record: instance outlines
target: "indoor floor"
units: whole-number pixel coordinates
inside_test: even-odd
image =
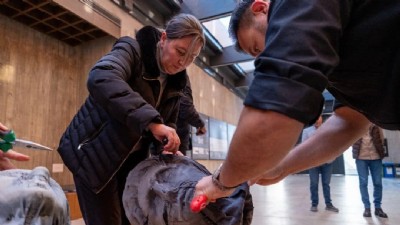
[[[251,190],[253,195],[254,209],[253,225],[354,225],[381,224],[400,225],[400,210],[399,206],[400,200],[400,179],[388,178],[383,178],[383,195],[382,208],[388,215],[388,219],[379,218],[374,215],[368,219],[362,216],[364,209],[361,199],[358,184],[358,176],[354,175],[340,176],[332,176],[331,183],[331,195],[332,203],[339,209],[339,213],[326,211],[323,197],[321,183],[319,189],[319,201],[318,212],[310,212],[311,206],[309,188],[309,178],[307,174],[304,175],[293,175],[288,177],[283,181],[277,184],[267,187],[259,186],[253,186]],[[373,202],[372,193],[372,182],[370,178],[369,185],[370,202]]]
[[[387,213],[389,218],[385,219],[376,217],[372,207],[372,217],[366,219],[362,215],[364,210],[358,187],[358,177],[355,175],[337,176],[333,176],[331,182],[331,196],[333,204],[340,210],[338,213],[326,211],[321,186],[319,190],[320,199],[320,203],[318,207],[319,212],[310,212],[310,206],[309,181],[308,174],[288,176],[284,181],[277,184],[266,187],[256,185],[251,187],[251,192],[253,196],[254,210],[253,225],[361,225],[374,224],[379,225],[400,225],[400,178],[383,178],[383,195],[382,208]],[[369,179],[370,200],[372,203],[372,181]],[[76,220],[71,223],[73,225],[85,225],[81,220]]]

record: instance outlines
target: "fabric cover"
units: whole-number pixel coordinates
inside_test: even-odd
[[[0,171],[0,225],[68,225],[70,224],[68,203],[65,195],[59,184],[51,178],[48,170],[44,167],[37,167],[32,170],[15,169]]]
[[[174,224],[197,225],[250,225],[253,213],[253,206],[248,184],[243,184],[235,190],[231,196],[227,198],[218,199],[215,203],[211,203],[199,213],[193,213],[190,209],[190,203],[193,196],[196,183],[203,177],[211,174],[204,166],[189,158],[182,156],[170,155],[164,155],[154,156],[138,164],[128,175],[125,188],[123,195],[123,203],[126,215],[132,225],[169,225]]]

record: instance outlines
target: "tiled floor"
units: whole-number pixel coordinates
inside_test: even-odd
[[[349,175],[345,176],[333,176],[331,182],[331,197],[334,205],[340,209],[339,213],[330,212],[325,210],[321,186],[320,189],[320,203],[318,212],[310,212],[309,182],[308,175],[293,175],[288,177],[283,181],[277,184],[267,187],[255,185],[251,189],[255,209],[254,212],[253,225],[365,225],[369,224],[392,225],[400,225],[400,179],[388,178],[383,179],[384,184],[383,200],[382,207],[389,217],[388,219],[379,218],[374,215],[370,218],[364,218],[362,215],[364,209],[361,200],[358,187],[358,177]],[[82,220],[73,221],[71,225],[85,225]],[[370,200],[373,201],[372,194],[372,185],[370,179]]]
[[[333,176],[331,182],[331,196],[333,204],[340,210],[339,213],[326,211],[323,197],[321,184],[319,189],[320,203],[318,208],[319,212],[311,212],[310,207],[309,180],[308,175],[293,175],[288,177],[283,181],[277,184],[267,187],[259,186],[253,186],[252,189],[254,205],[255,209],[253,223],[255,225],[330,225],[356,225],[377,224],[400,225],[400,179],[386,178],[383,179],[383,195],[382,208],[388,214],[389,218],[385,219],[379,218],[374,215],[370,218],[364,218],[362,214],[364,210],[359,191],[357,176]],[[372,185],[370,180],[369,190],[371,203],[373,201],[372,194]]]
[[[85,225],[84,221],[82,220],[84,219],[79,219],[71,221],[71,225]]]

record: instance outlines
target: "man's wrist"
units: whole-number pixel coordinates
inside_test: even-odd
[[[222,191],[228,191],[236,188],[241,185],[240,184],[235,186],[231,186],[231,187],[225,185],[219,180],[221,169],[221,165],[212,175],[212,181],[215,186]]]

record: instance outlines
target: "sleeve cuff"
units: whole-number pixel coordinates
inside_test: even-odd
[[[255,76],[245,100],[244,105],[264,110],[270,110],[278,112],[297,120],[307,125],[313,124],[321,113],[324,105],[324,99],[321,92],[311,87],[299,82],[283,77],[269,76],[264,74],[260,76]]]

